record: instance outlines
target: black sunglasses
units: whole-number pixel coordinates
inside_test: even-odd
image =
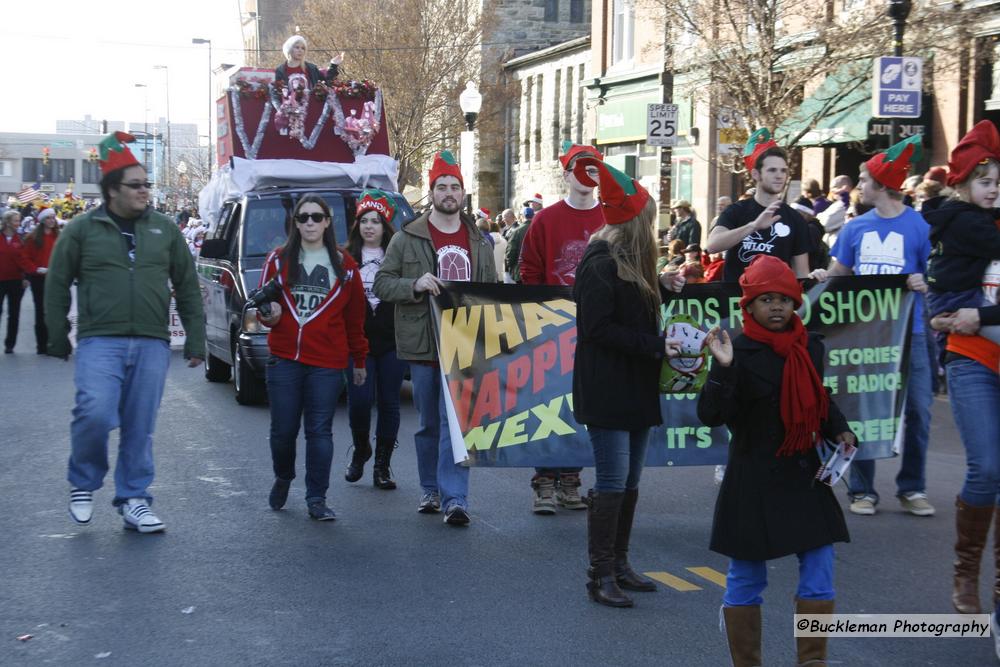
[[[315,213],[300,213],[295,216],[294,217],[297,222],[301,224],[306,224],[310,219],[316,223],[320,223],[328,217],[323,213],[313,212]]]
[[[124,182],[120,184],[133,190],[146,189],[151,189],[153,186],[153,184],[149,182]]]

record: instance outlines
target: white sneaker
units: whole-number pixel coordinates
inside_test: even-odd
[[[80,525],[88,525],[91,521],[93,509],[93,492],[75,488],[71,488],[70,494],[69,513],[73,521]]]
[[[131,530],[135,530],[141,533],[147,533],[158,532],[164,530],[165,526],[161,520],[151,511],[146,503],[145,499],[139,498],[131,498],[124,504],[119,507],[119,511],[122,515],[124,520],[125,528]]]

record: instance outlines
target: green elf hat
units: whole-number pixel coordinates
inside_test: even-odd
[[[579,182],[587,187],[600,187],[599,199],[606,223],[611,225],[624,223],[636,218],[643,209],[650,198],[648,191],[634,179],[624,173],[596,158],[586,155],[576,160],[573,170],[574,175]],[[596,166],[599,171],[599,182],[595,182],[587,173],[587,167]]]
[[[457,161],[451,152],[446,149],[437,153],[434,157],[432,166],[429,172],[429,186],[432,190],[436,179],[442,176],[455,176],[464,187],[464,183],[459,165]]]
[[[754,169],[757,160],[762,153],[769,149],[778,147],[778,145],[772,138],[770,131],[764,127],[751,134],[745,146],[743,153],[744,164],[748,172]]]
[[[592,146],[586,145],[574,144],[568,140],[561,143],[561,154],[559,158],[564,170],[568,170],[574,159],[581,155],[589,155],[603,161],[603,154]]]
[[[922,156],[922,137],[918,134],[907,138],[895,144],[885,151],[877,154],[865,162],[865,166],[872,178],[885,187],[894,190],[900,190],[911,168],[912,162],[918,162]]]
[[[378,189],[365,189],[357,202],[355,219],[358,220],[361,216],[370,211],[374,211],[378,213],[386,223],[391,223],[396,212],[396,207],[389,195]]]
[[[121,131],[117,131],[106,137],[98,144],[99,154],[99,164],[102,174],[107,174],[111,172],[131,166],[141,165],[125,144],[135,142],[135,136]]]

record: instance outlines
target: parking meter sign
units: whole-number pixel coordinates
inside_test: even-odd
[[[671,104],[648,104],[647,109],[647,137],[646,142],[647,146],[666,147],[676,146],[677,136],[677,105]]]
[[[874,60],[872,107],[872,115],[879,118],[917,118],[921,116],[922,86],[922,57],[879,57]]]

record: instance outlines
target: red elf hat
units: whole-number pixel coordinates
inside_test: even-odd
[[[748,172],[754,169],[757,160],[762,153],[771,148],[778,148],[778,144],[773,140],[770,131],[764,127],[751,134],[745,146],[743,153],[744,164]]]
[[[918,134],[907,138],[895,144],[885,151],[877,154],[864,163],[872,178],[885,187],[894,190],[900,190],[909,173],[912,163],[920,160],[922,155],[922,137]]]
[[[111,172],[131,166],[140,165],[140,163],[125,144],[135,142],[135,136],[121,131],[117,131],[106,137],[98,144],[99,154],[99,164],[102,174],[107,174]]]
[[[598,160],[603,160],[603,156],[601,152],[594,147],[589,145],[580,145],[567,141],[563,141],[561,145],[562,153],[559,158],[564,170],[568,170],[570,165],[574,159],[581,155],[587,155],[595,158]],[[541,196],[537,194],[534,196],[540,201],[537,203],[541,204]]]
[[[598,159],[588,155],[577,159],[573,171],[577,180],[586,187],[600,187],[599,198],[606,224],[621,224],[636,218],[643,209],[650,198],[648,191],[634,179]],[[587,166],[596,166],[599,171],[599,182],[595,182],[586,172]]]
[[[429,174],[429,186],[432,190],[436,179],[442,176],[452,176],[458,179],[464,189],[464,183],[459,165],[451,152],[446,149],[435,154],[434,159]]]
[[[988,120],[983,120],[978,123],[963,137],[952,151],[949,157],[947,184],[953,186],[965,181],[977,165],[991,159],[1000,161],[1000,134],[994,124]]]

